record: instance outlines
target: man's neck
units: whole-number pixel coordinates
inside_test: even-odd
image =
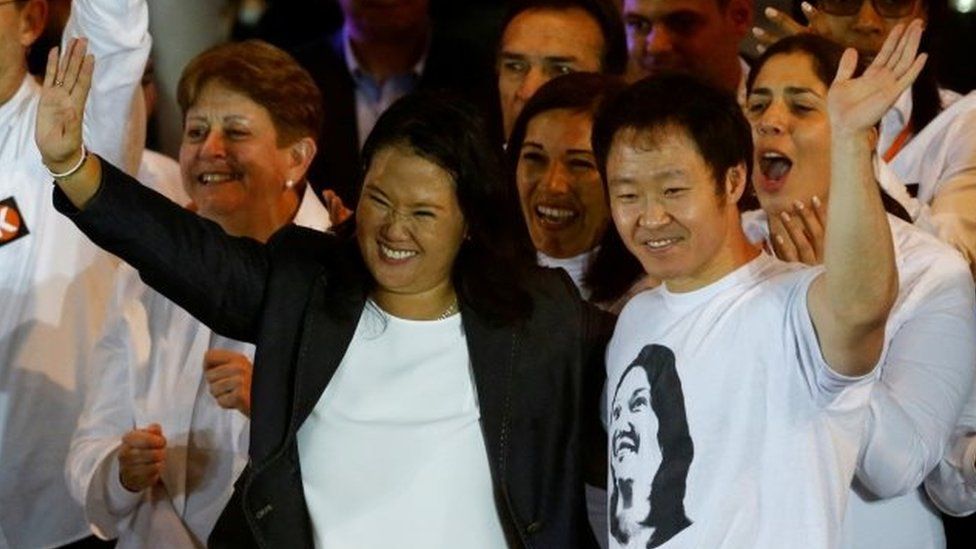
[[[6,104],[17,92],[20,88],[27,74],[26,67],[21,66],[10,70],[0,70],[0,106]]]
[[[716,255],[699,271],[692,276],[667,280],[664,281],[669,291],[676,293],[681,293],[693,291],[706,287],[719,280],[755,259],[760,253],[760,249],[749,241],[742,229],[739,217],[735,215],[735,226],[729,227],[725,241]]]
[[[382,83],[389,78],[399,75],[409,73],[425,54],[429,33],[429,24],[415,31],[389,40],[366,36],[347,26],[347,31],[352,49],[352,53],[362,70],[378,82]]]

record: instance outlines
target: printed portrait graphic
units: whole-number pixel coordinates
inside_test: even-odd
[[[673,351],[661,345],[647,345],[623,372],[613,393],[610,412],[611,460],[610,531],[619,546],[631,548],[651,548],[660,546],[693,523],[685,514],[684,501],[688,473],[693,457],[693,445],[689,431],[680,379],[677,374]]]

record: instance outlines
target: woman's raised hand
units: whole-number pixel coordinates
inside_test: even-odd
[[[857,65],[857,51],[848,47],[841,59],[836,76],[828,92],[828,109],[833,133],[852,134],[868,130],[877,124],[905,89],[909,87],[921,71],[927,58],[925,53],[916,56],[923,29],[922,20],[914,20],[906,27],[898,25],[893,28],[874,60],[861,76],[852,78]]]
[[[87,54],[87,39],[71,39],[66,54],[59,60],[59,49],[55,48],[49,53],[36,121],[35,140],[43,161],[50,171],[58,173],[68,170],[79,161],[82,147],[82,123],[85,105],[91,85],[94,68],[94,57]]]

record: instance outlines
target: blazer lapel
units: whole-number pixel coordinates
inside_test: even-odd
[[[504,487],[506,455],[508,451],[504,442],[510,419],[512,380],[514,373],[517,338],[512,326],[492,326],[475,312],[462,305],[461,311],[478,398],[482,427],[492,473],[497,484]]]
[[[301,336],[294,381],[294,406],[288,433],[293,436],[314,408],[338,367],[352,339],[365,303],[365,295],[358,292],[348,300],[341,302],[328,302],[326,294],[327,275],[323,275],[316,283],[312,291]],[[341,308],[338,314],[326,314],[327,310]]]

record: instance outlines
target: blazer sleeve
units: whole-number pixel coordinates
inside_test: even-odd
[[[268,246],[248,238],[227,236],[220,226],[176,205],[161,195],[145,187],[109,163],[103,160],[101,187],[82,211],[75,208],[59,188],[54,189],[54,207],[67,217],[98,246],[116,255],[137,269],[145,282],[218,333],[240,341],[255,342],[270,264]]]

